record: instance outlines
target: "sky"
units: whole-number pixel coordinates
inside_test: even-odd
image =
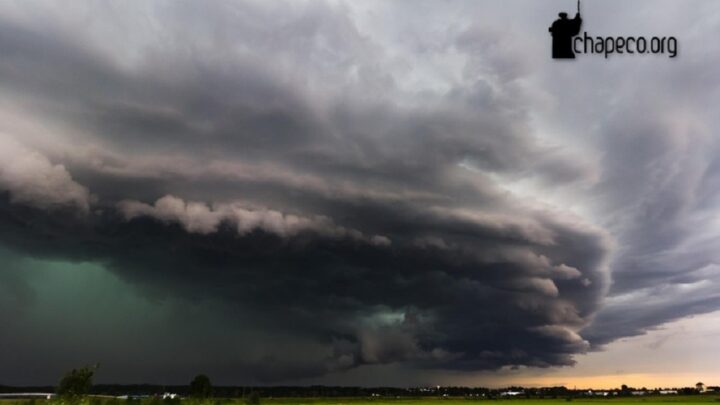
[[[0,1],[0,319],[0,384],[55,384],[67,369],[100,362],[96,382],[181,384],[204,372],[217,384],[464,385],[560,385],[584,387],[720,385],[720,267],[719,262],[720,150],[719,93],[720,5],[717,1],[584,1],[582,29],[593,36],[676,36],[679,55],[579,55],[575,61],[551,60],[548,27],[562,10],[574,13],[575,1],[341,0],[78,2]]]

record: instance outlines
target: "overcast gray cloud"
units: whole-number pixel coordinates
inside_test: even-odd
[[[710,65],[696,55],[700,46],[683,18],[668,24],[673,5],[587,4],[588,24],[593,30],[624,33],[623,21],[648,11],[666,25],[636,27],[681,35],[681,57],[671,61],[652,56],[605,61],[602,57],[558,66],[547,57],[546,29],[560,6],[516,1],[509,8],[471,2],[419,2],[414,7],[398,2],[235,2],[208,4],[158,1],[143,4],[77,3],[61,7],[51,2],[0,4],[0,189],[0,240],[10,264],[25,256],[71,264],[92,263],[107,269],[157,308],[213,308],[212,322],[190,321],[189,333],[218,349],[179,365],[172,355],[154,357],[150,369],[177,379],[197,369],[210,369],[220,378],[273,382],[321,376],[376,365],[399,365],[407,369],[492,370],[507,366],[551,367],[573,364],[573,356],[677,318],[720,308],[714,248],[716,120],[710,106],[717,97]],[[2,288],[12,291],[3,318],[32,305],[33,284],[23,282],[23,271],[6,270]],[[717,10],[698,1],[696,29],[708,35],[717,32]],[[136,348],[116,348],[139,360],[166,336],[157,331],[157,337],[138,340]],[[18,327],[18,334],[0,334],[5,345],[32,347],[32,329]],[[43,360],[19,356],[0,366],[0,377],[10,379],[16,366]],[[123,361],[113,376],[126,380],[136,365]],[[193,347],[193,336],[177,342],[177,351]],[[620,6],[626,16],[618,22],[607,16]],[[199,328],[228,330],[229,338]],[[509,26],[496,20],[513,17]]]

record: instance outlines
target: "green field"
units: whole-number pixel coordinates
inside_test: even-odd
[[[612,405],[635,404],[641,403],[646,405],[671,403],[675,404],[716,403],[720,404],[720,396],[712,395],[695,395],[693,396],[658,396],[636,397],[606,398],[574,398],[570,401],[564,399],[515,399],[449,398],[420,398],[416,399],[408,398],[269,398],[261,399],[260,405],[389,405],[468,405],[472,402],[501,405],[566,405],[570,402],[596,405],[605,404]],[[126,404],[141,405],[163,405],[165,401],[155,399],[127,401],[121,400],[105,400],[93,398],[82,400],[78,402],[68,402],[60,400],[0,400],[0,404],[5,405],[122,405]],[[247,405],[243,400],[200,400],[188,399],[180,401],[167,401],[172,404],[193,405]]]

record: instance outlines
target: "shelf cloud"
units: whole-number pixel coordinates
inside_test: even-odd
[[[102,266],[152,307],[213,308],[207,319],[168,317],[169,330],[185,330],[183,351],[202,339],[213,365],[193,356],[180,363],[170,354],[155,353],[150,370],[176,370],[181,376],[204,368],[219,379],[278,382],[325,376],[371,365],[400,365],[410,370],[473,371],[573,365],[575,357],[625,336],[637,335],[677,318],[720,309],[713,227],[717,177],[715,121],[708,107],[718,94],[699,94],[711,66],[681,54],[665,68],[629,61],[639,79],[616,77],[613,64],[561,66],[567,86],[547,81],[552,61],[543,59],[546,43],[528,30],[549,22],[534,20],[539,11],[557,13],[533,2],[514,2],[511,6],[529,26],[515,32],[470,17],[506,11],[470,2],[424,3],[397,22],[404,29],[396,31],[383,19],[400,14],[400,3],[352,5],[344,2],[261,2],[203,3],[158,1],[128,5],[30,2],[0,5],[0,243],[0,262],[17,263],[21,258]],[[106,335],[107,343],[117,343],[114,377],[128,379],[138,352],[154,350],[165,335],[151,330],[130,349]],[[24,271],[7,269],[0,278],[15,295],[0,316],[18,323],[13,311],[36,305]],[[16,358],[0,367],[0,380],[21,363],[41,364],[42,358]],[[22,335],[35,329],[19,328],[15,335],[0,334],[0,345],[22,346]],[[64,347],[85,360],[82,344],[69,342]],[[627,85],[612,100],[603,87]],[[603,21],[603,6],[597,5],[595,25]],[[685,98],[687,108],[677,108],[677,98]]]

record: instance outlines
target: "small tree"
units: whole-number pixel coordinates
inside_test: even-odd
[[[190,384],[189,390],[191,396],[201,398],[207,398],[212,396],[212,386],[209,378],[205,374],[200,374],[195,377]]]
[[[245,400],[246,404],[249,405],[259,405],[260,403],[260,395],[258,391],[253,390],[248,396]]]
[[[69,398],[77,398],[88,394],[92,386],[92,379],[95,371],[98,367],[98,365],[91,367],[87,366],[79,369],[73,369],[64,375],[60,382],[57,389],[57,394],[62,397]]]

